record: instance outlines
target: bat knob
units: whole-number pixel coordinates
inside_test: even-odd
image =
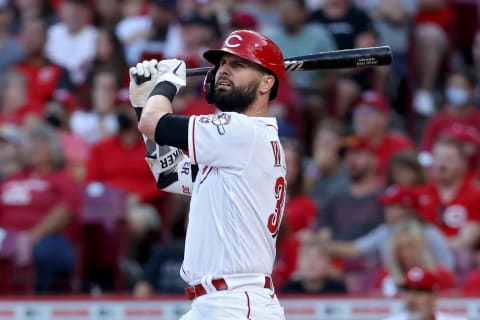
[[[139,85],[143,84],[143,83],[148,81],[151,80],[151,76],[147,77],[138,75],[134,75],[133,77],[137,85]]]

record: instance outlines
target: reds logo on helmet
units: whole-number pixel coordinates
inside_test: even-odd
[[[270,71],[277,79],[277,81],[281,80],[285,71],[285,67],[283,55],[279,47],[269,38],[254,31],[248,30],[237,30],[229,34],[223,43],[222,47],[219,49],[208,50],[203,54],[206,60],[207,60],[215,65],[219,64],[220,59],[223,54],[228,53],[238,56],[261,66]]]

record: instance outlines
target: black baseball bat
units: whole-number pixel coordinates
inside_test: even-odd
[[[382,46],[378,47],[374,47],[340,50],[329,51],[293,57],[288,58],[284,60],[286,71],[303,71],[327,69],[333,69],[354,68],[391,65],[392,59],[392,54],[389,46]],[[186,76],[195,76],[204,75],[213,67],[203,67],[199,68],[191,68],[186,70]]]

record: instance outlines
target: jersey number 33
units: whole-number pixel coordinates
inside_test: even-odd
[[[270,214],[268,218],[267,225],[269,231],[272,235],[272,237],[276,237],[279,231],[284,209],[286,192],[286,181],[284,176],[279,176],[276,180],[274,189],[275,201],[276,199],[274,211]],[[278,141],[271,141],[272,148],[275,156],[275,166],[280,165],[280,145]]]

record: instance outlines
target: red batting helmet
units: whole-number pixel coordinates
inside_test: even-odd
[[[261,66],[274,75],[276,79],[276,83],[273,91],[274,95],[271,99],[275,97],[279,81],[281,80],[285,71],[283,57],[281,50],[271,39],[254,31],[248,30],[237,30],[229,34],[224,41],[220,49],[214,49],[206,51],[203,55],[205,59],[217,66],[223,54],[228,53],[235,55],[247,60],[255,63]]]

